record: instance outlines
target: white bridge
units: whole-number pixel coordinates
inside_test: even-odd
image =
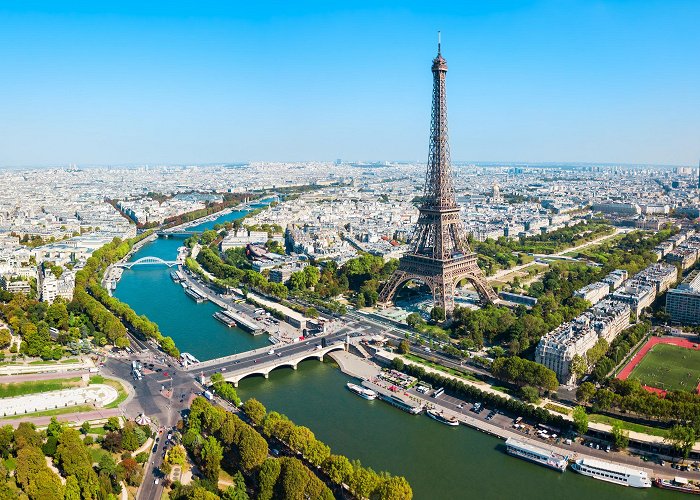
[[[295,370],[300,362],[309,359],[316,359],[323,361],[324,356],[333,350],[345,350],[345,343],[336,343],[319,349],[307,350],[281,357],[273,355],[264,355],[259,357],[257,363],[252,364],[246,363],[247,366],[239,367],[228,365],[228,371],[223,372],[224,379],[237,387],[240,380],[249,376],[256,375],[263,375],[267,380],[269,373],[275,369],[283,367],[290,367]],[[195,364],[193,369],[198,368]]]
[[[116,265],[123,268],[130,269],[134,266],[143,265],[165,265],[170,268],[179,264],[179,261],[166,261],[158,257],[147,256],[132,262],[125,262],[117,264]]]

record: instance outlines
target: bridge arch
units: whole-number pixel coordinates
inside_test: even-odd
[[[146,256],[132,262],[126,262],[121,264],[121,267],[126,267],[124,268],[130,269],[134,266],[143,265],[165,265],[170,268],[178,264],[178,261],[166,261],[158,257],[150,256]]]
[[[256,375],[262,375],[267,379],[270,372],[279,368],[289,367],[296,370],[299,363],[309,359],[316,359],[322,362],[325,355],[333,351],[346,349],[343,343],[326,347],[319,351],[314,351],[306,352],[297,357],[279,359],[278,361],[266,366],[263,365],[245,370],[239,373],[229,373],[229,375],[224,375],[224,380],[233,384],[236,388],[239,382],[245,378]]]

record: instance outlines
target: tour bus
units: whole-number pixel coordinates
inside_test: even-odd
[[[443,394],[444,392],[444,388],[440,388],[436,390],[435,391],[432,396],[432,397],[436,398]]]

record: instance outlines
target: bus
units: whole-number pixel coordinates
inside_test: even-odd
[[[432,395],[433,398],[437,398],[438,397],[444,393],[444,388],[440,388],[436,390],[435,390],[433,394]]]

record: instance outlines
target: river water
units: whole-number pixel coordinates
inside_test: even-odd
[[[270,409],[284,413],[297,423],[307,426],[336,453],[359,459],[366,466],[404,476],[410,481],[416,499],[554,499],[577,500],[683,498],[682,494],[655,489],[639,490],[609,484],[568,471],[563,474],[505,455],[501,440],[462,426],[456,428],[443,425],[424,416],[411,416],[380,401],[366,401],[347,391],[344,386],[349,379],[331,363],[309,360],[300,364],[297,371],[285,368],[271,372],[269,379],[254,376],[240,382],[239,393],[243,400],[255,396]],[[203,360],[256,348],[268,344],[264,336],[254,337],[237,328],[227,328],[211,316],[218,308],[210,303],[197,304],[183,293],[182,287],[171,280],[168,267],[138,266],[131,270],[125,270],[114,295],[131,306],[138,314],[145,314],[158,324],[163,334],[171,336],[181,350]],[[183,242],[183,238],[158,239],[141,247],[131,260],[151,255],[172,261]],[[240,218],[246,212],[231,212],[214,221],[195,226],[194,230],[210,229],[216,223]]]

